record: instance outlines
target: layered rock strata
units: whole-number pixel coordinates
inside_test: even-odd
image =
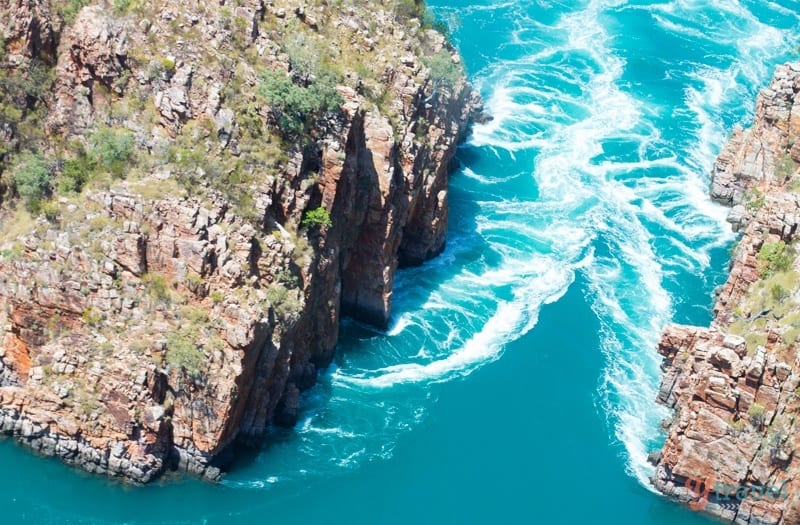
[[[256,137],[271,126],[269,108],[257,106],[258,73],[249,62],[225,61],[225,49],[240,46],[244,54],[269,69],[292,70],[276,36],[303,31],[318,42],[326,28],[347,39],[353,50],[369,58],[371,70],[345,71],[339,110],[316,122],[294,146],[281,141],[276,160],[246,179],[249,215],[203,180],[212,167],[202,163],[190,166],[197,178],[197,193],[177,186],[174,172],[140,159],[138,178],[89,187],[77,196],[56,198],[57,218],[41,216],[27,223],[11,210],[2,215],[0,281],[0,430],[31,448],[94,472],[144,484],[171,468],[217,480],[236,443],[258,441],[272,423],[292,424],[297,418],[299,393],[314,384],[318,370],[331,361],[342,314],[384,327],[389,320],[394,272],[400,264],[418,264],[443,250],[447,225],[447,173],[457,145],[481,106],[462,75],[444,87],[422,56],[446,56],[458,62],[439,34],[413,21],[401,27],[392,11],[377,3],[368,22],[358,9],[251,0],[231,6],[154,1],[151,13],[117,13],[106,5],[86,5],[69,20],[55,13],[55,2],[18,1],[0,6],[6,68],[25,67],[36,61],[52,65],[54,90],[44,101],[46,130],[54,136],[80,137],[99,122],[118,125],[132,134],[145,159],[174,146],[182,136],[207,156],[247,157],[244,127],[251,126]],[[156,41],[165,58],[137,57],[138,50]],[[233,104],[238,96],[254,101],[242,114]],[[324,210],[325,221],[306,222],[310,210]],[[139,108],[122,119],[117,115],[122,102]],[[9,140],[24,146],[25,136],[8,127]],[[262,147],[276,149],[276,141],[264,139]],[[363,86],[386,89],[380,97]]]
[[[800,154],[800,100],[800,64],[779,66],[768,88],[759,94],[753,125],[745,130],[737,129],[721,153],[714,167],[711,195],[715,200],[733,207],[728,220],[741,235],[732,258],[729,278],[718,293],[711,327],[670,326],[665,332],[657,350],[664,356],[664,375],[657,401],[675,410],[673,417],[664,423],[668,436],[662,451],[654,456],[656,472],[653,482],[660,491],[698,510],[737,524],[800,524],[800,469],[798,421],[800,410],[800,356],[797,349],[800,321],[800,279],[794,243],[800,221],[800,198],[797,169]]]

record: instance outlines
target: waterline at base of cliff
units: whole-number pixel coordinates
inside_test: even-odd
[[[486,522],[500,517],[534,522],[684,524],[707,522],[648,491],[646,454],[660,444],[659,423],[666,413],[654,404],[660,374],[655,346],[667,322],[708,324],[713,289],[724,281],[731,235],[722,210],[705,196],[711,165],[728,132],[751,115],[756,91],[767,81],[774,65],[788,58],[798,26],[798,2],[722,2],[712,8],[691,1],[649,5],[618,2],[582,2],[570,7],[512,1],[494,4],[438,0],[433,7],[444,20],[456,19],[454,38],[495,120],[478,126],[459,156],[463,167],[452,178],[450,228],[445,253],[424,266],[402,271],[396,280],[393,323],[385,334],[351,323],[344,327],[335,364],[306,396],[298,428],[274,433],[261,451],[240,461],[221,487],[188,480],[132,490],[75,472],[2,443],[0,455],[11,475],[0,481],[0,499],[11,515],[49,522],[207,522],[324,519],[328,522]]]

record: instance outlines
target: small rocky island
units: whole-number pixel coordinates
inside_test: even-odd
[[[417,265],[443,250],[448,216],[448,170],[457,145],[480,110],[480,101],[465,80],[460,60],[419,0],[247,0],[208,2],[121,0],[11,0],[0,7],[0,430],[41,454],[56,456],[92,472],[143,484],[171,469],[217,479],[238,445],[257,442],[272,423],[292,425],[297,417],[299,393],[314,383],[319,369],[330,363],[342,314],[383,327],[389,319],[394,274],[399,265]]]
[[[710,328],[675,326],[667,328],[657,350],[664,356],[664,375],[657,401],[675,410],[672,419],[666,422],[667,439],[662,452],[652,455],[658,469],[652,482],[662,492],[698,510],[737,524],[800,524],[800,353],[800,263],[796,246],[800,212],[800,63],[779,66],[770,85],[758,97],[754,123],[748,130],[736,130],[715,163],[711,191],[712,199],[733,207],[728,220],[741,235],[732,258],[729,278],[718,294]]]

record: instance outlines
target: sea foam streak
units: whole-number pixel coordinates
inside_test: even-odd
[[[535,327],[541,306],[561,298],[579,273],[588,284],[585,296],[600,323],[600,345],[606,361],[596,400],[617,440],[624,445],[628,470],[646,486],[651,471],[645,459],[660,438],[657,425],[665,412],[653,404],[660,375],[655,347],[680,298],[672,296],[665,285],[675,274],[701,276],[709,271],[712,251],[732,241],[724,209],[711,203],[707,195],[708,173],[731,125],[743,119],[742,101],[749,103],[770,72],[766,65],[789,48],[788,33],[762,24],[741,1],[727,0],[713,4],[688,0],[646,5],[614,1],[592,1],[574,7],[516,1],[451,9],[467,23],[483,26],[495,19],[513,29],[474,80],[495,120],[476,126],[468,147],[496,160],[498,168],[471,165],[455,176],[453,206],[467,199],[473,221],[452,224],[445,253],[421,267],[399,271],[395,284],[394,317],[389,330],[381,335],[351,325],[338,363],[308,396],[294,454],[306,454],[316,470],[352,468],[362,462],[390,456],[397,437],[423,419],[431,396],[429,384],[463,378],[479,367],[499,359],[505,346]],[[632,13],[651,21],[650,33],[660,31],[696,46],[721,43],[717,56],[696,54],[693,62],[671,58],[669,50],[651,60],[664,64],[664,78],[682,87],[672,100],[639,92],[624,75],[637,51],[606,28]],[[680,126],[682,140],[661,136],[663,126]],[[298,475],[273,464],[280,480]]]
[[[602,345],[609,363],[606,377],[609,412],[622,408],[614,418],[618,436],[629,445],[631,456],[638,464],[646,454],[641,426],[653,436],[659,414],[651,409],[653,420],[635,427],[626,414],[643,412],[642,407],[652,405],[656,360],[652,351],[660,330],[670,316],[670,300],[661,286],[661,268],[650,245],[652,237],[640,220],[644,214],[675,230],[692,227],[710,237],[719,234],[720,222],[695,216],[691,226],[667,218],[655,203],[637,198],[637,192],[658,194],[658,185],[672,181],[638,179],[634,188],[615,178],[620,171],[643,171],[651,167],[674,168],[673,179],[683,176],[673,157],[641,159],[632,164],[594,163],[590,160],[602,154],[604,140],[625,138],[635,142],[658,141],[657,131],[642,124],[641,104],[617,87],[625,62],[608,51],[608,36],[598,20],[603,5],[595,2],[585,9],[566,16],[550,30],[561,43],[515,62],[501,63],[485,73],[483,81],[496,87],[487,102],[495,121],[475,129],[471,145],[513,151],[536,150],[536,162],[532,175],[540,195],[534,199],[479,203],[478,230],[490,250],[501,255],[500,268],[484,267],[474,280],[458,274],[449,288],[474,291],[510,286],[513,299],[497,301],[494,311],[480,323],[476,332],[459,346],[433,349],[429,363],[400,363],[367,371],[338,370],[334,381],[368,387],[384,388],[411,382],[425,383],[459,377],[499,356],[504,344],[526,333],[535,324],[540,306],[561,296],[582,267],[589,279],[593,304],[604,328]],[[588,257],[588,246],[601,235],[612,251],[610,256]],[[458,308],[457,294],[434,295],[428,306]],[[561,83],[562,93],[534,89],[542,77]],[[579,57],[573,70],[563,68],[563,58],[573,54]],[[628,392],[626,384],[644,385],[645,391]],[[630,290],[640,290],[638,297],[619,297]],[[484,176],[472,172],[469,177],[482,182]],[[620,340],[612,334],[621,328],[624,333]],[[540,110],[547,105],[555,109],[548,113]],[[540,130],[531,137],[530,129]],[[681,198],[675,205],[687,204]]]

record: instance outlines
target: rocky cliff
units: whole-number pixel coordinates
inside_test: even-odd
[[[99,473],[147,483],[170,468],[217,479],[237,444],[259,440],[272,423],[292,424],[297,416],[299,392],[313,384],[318,370],[330,363],[342,314],[384,327],[389,320],[394,272],[400,264],[418,264],[442,251],[447,223],[447,172],[456,147],[481,105],[465,81],[458,59],[418,2],[256,0],[189,2],[14,0],[0,4],[1,163],[0,205],[0,429],[35,450]]]
[[[800,153],[800,64],[779,66],[769,87],[759,94],[754,122],[748,130],[736,130],[715,163],[711,192],[713,199],[733,207],[728,220],[741,235],[731,261],[730,276],[718,294],[711,327],[673,326],[667,329],[657,349],[664,357],[664,375],[657,401],[675,410],[672,418],[664,423],[668,435],[662,452],[653,456],[657,469],[653,482],[660,491],[699,510],[736,524],[800,524],[800,458],[797,452],[800,441],[800,355],[797,350],[800,333],[800,278],[795,239],[800,221],[800,178],[797,171]]]

